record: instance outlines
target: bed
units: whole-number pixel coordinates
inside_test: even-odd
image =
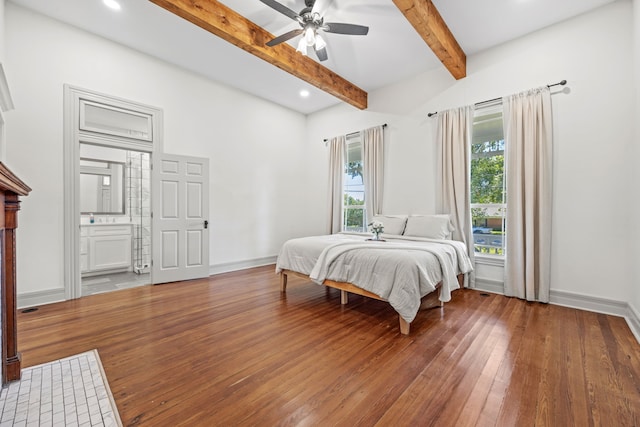
[[[440,226],[440,233],[433,233],[434,226],[424,227],[424,217],[420,215],[423,227],[416,229],[413,217],[405,217],[400,226],[394,226],[397,216],[384,218],[385,230],[395,232],[382,234],[382,241],[371,240],[371,234],[347,233],[291,239],[282,246],[276,265],[276,273],[280,274],[280,290],[285,293],[288,275],[300,276],[319,284],[341,290],[341,304],[347,304],[348,292],[388,302],[398,313],[401,333],[407,335],[410,331],[410,325],[419,311],[423,297],[436,291],[441,304],[450,300],[452,291],[461,287],[464,276],[473,269],[464,244],[447,238],[451,232],[448,217],[443,215],[438,220],[447,226]]]

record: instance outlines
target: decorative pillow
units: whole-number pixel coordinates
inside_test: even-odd
[[[373,221],[378,221],[383,223],[384,227],[383,233],[386,234],[402,235],[406,225],[407,217],[406,215],[377,215],[373,217]]]
[[[404,235],[409,236],[437,239],[451,239],[451,232],[455,229],[451,222],[449,214],[440,214],[438,215],[413,215],[408,217],[406,226],[404,231]]]

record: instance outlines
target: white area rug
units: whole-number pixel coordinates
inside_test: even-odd
[[[8,387],[2,389],[0,396],[0,427],[15,426],[123,426],[121,421],[102,366],[97,350],[93,350],[51,362],[23,369],[20,381],[9,383]]]

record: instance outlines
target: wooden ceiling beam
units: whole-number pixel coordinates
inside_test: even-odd
[[[262,28],[216,0],[148,0],[153,3],[252,54],[303,80],[316,87],[360,109],[367,109],[367,93],[358,87],[317,62],[297,52],[293,47],[286,43],[282,43],[273,47],[266,46],[266,42],[274,38],[272,34]]]
[[[431,0],[393,0],[394,3],[407,19],[453,76],[456,80],[466,77],[466,55],[460,46]]]

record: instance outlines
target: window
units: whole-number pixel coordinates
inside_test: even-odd
[[[367,232],[365,200],[365,194],[363,178],[363,166],[362,143],[360,133],[347,137],[346,146],[346,152],[344,172],[345,172],[344,180],[343,223],[342,231],[363,232]]]
[[[138,139],[146,141],[152,141],[152,123],[153,115],[148,113],[132,111],[110,105],[102,104],[80,99],[80,130],[130,138]]]
[[[506,197],[504,170],[504,160],[505,146],[501,105],[497,107],[492,107],[476,110],[473,126],[473,133],[471,149],[471,209],[475,252],[482,255],[501,256],[505,255],[505,231]]]

